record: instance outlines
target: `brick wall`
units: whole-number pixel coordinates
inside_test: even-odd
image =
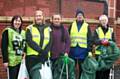
[[[109,17],[116,18],[116,9],[117,11],[116,7],[120,5],[117,5],[118,1],[117,3],[117,0],[109,0],[108,3],[108,11]]]
[[[23,16],[33,16],[34,12],[37,8],[39,8],[43,10],[46,16],[50,16],[54,13],[58,12],[58,8],[59,8],[58,4],[58,0],[0,0],[0,16],[12,16],[17,14]],[[72,17],[72,19],[75,15],[75,12],[77,8],[80,8],[84,10],[86,18],[95,18],[95,19],[100,15],[102,14],[103,10],[103,3],[93,2],[91,2],[83,0],[60,0],[62,1],[61,4],[61,14],[65,17],[69,18]],[[7,79],[6,75],[6,71],[3,67],[1,54],[0,56],[0,79]],[[117,34],[115,34],[117,38],[117,43],[120,47],[120,38],[119,40],[120,36],[119,32],[120,30],[120,25],[116,25],[118,26],[114,27],[115,29],[115,33]],[[1,33],[4,27],[5,29],[6,25],[9,25],[9,23],[0,23],[0,39],[1,39]],[[92,32],[95,28],[96,24],[92,23],[94,24],[90,24],[90,26],[92,30]],[[23,24],[26,26],[29,24],[27,23]],[[1,44],[1,40],[0,40],[0,44]],[[118,13],[116,14],[119,15]],[[110,0],[112,1],[114,0]],[[120,0],[116,0],[118,1]],[[119,4],[118,2],[117,4]],[[116,11],[118,12],[120,11]]]
[[[81,1],[79,0],[62,0],[62,15],[66,16],[67,17],[75,17],[75,12],[77,8],[79,8],[83,10],[85,14],[86,18],[95,18],[102,14],[103,10],[103,3],[93,2],[86,1],[82,0]]]
[[[120,17],[120,9],[119,4],[120,6],[120,0],[117,0],[117,4],[116,9],[117,9],[116,12],[116,16],[119,17]]]
[[[6,72],[6,71],[3,67],[2,59],[1,52],[1,34],[6,25],[6,23],[0,23],[0,79],[7,79]]]
[[[49,16],[53,14],[54,12],[58,12],[58,0],[0,0],[0,16],[12,16],[16,14],[18,14],[24,16],[32,16],[35,10],[35,9],[39,8],[43,10],[47,16]],[[95,18],[99,16],[103,11],[103,3],[93,2],[92,2],[85,0],[61,0],[61,10],[63,11],[61,11],[64,16],[67,17],[74,17],[74,15],[76,8],[82,8],[85,12],[86,16],[89,18]],[[119,9],[120,0],[109,0],[109,6],[110,16],[112,16],[114,15],[110,12],[112,11],[117,13],[116,14],[117,17],[120,16],[120,7]],[[115,6],[116,10],[113,9]],[[114,4],[115,3],[117,4]]]
[[[12,16],[18,14],[22,16],[33,16],[35,10],[38,8],[42,9],[45,13],[46,16],[51,16],[53,13],[58,12],[58,8],[59,8],[58,4],[58,0],[0,0],[0,16]],[[85,12],[86,17],[89,18],[95,18],[99,16],[103,11],[103,3],[93,2],[86,1],[82,0],[61,0],[61,12],[63,15],[63,16],[68,18],[70,17],[74,17],[75,12],[77,8],[80,8],[84,10]]]
[[[116,38],[118,46],[120,47],[120,25],[116,25],[116,32],[115,30],[116,34]]]
[[[7,74],[6,70],[3,68],[2,59],[2,58],[0,54],[0,79],[7,79],[6,73]]]

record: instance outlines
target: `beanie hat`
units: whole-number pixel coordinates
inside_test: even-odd
[[[82,10],[78,9],[76,11],[76,18],[78,14],[81,13],[83,16],[84,18],[84,12]]]

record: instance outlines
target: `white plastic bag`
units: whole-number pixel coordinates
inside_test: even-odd
[[[44,73],[45,73],[44,69],[44,65],[42,63],[42,68],[39,70],[41,78],[42,79],[44,79]]]
[[[29,77],[25,63],[25,59],[24,58],[21,62],[21,63],[18,75],[18,79],[29,79]]]
[[[41,79],[54,79],[52,77],[52,73],[50,63],[45,62],[45,64],[42,64],[42,68],[38,71],[40,71]],[[46,76],[46,74],[47,74],[47,75]]]

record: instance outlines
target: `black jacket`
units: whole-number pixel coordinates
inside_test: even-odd
[[[47,27],[49,26],[47,26],[43,24],[44,25],[39,25],[35,24],[35,25],[32,26],[35,27],[36,27],[40,33],[41,34],[40,37],[41,42],[40,40],[40,46],[35,42],[32,40],[32,35],[29,29],[27,29],[26,34],[26,41],[29,46],[34,50],[40,53],[41,54],[37,56],[35,55],[30,55],[26,56],[26,66],[28,70],[29,74],[31,72],[29,70],[38,63],[40,62],[43,63],[48,59],[48,51],[50,51],[52,42],[51,32],[50,35],[50,41],[48,45],[46,46],[44,50],[42,48],[44,36],[44,29]]]

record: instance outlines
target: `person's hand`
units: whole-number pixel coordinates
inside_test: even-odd
[[[25,51],[24,53],[23,51],[22,58],[23,59],[25,59],[26,55]]]
[[[8,62],[4,63],[3,64],[5,69],[9,68],[8,67]]]
[[[64,56],[68,56],[68,53],[65,53]]]
[[[109,46],[109,41],[107,40],[103,40],[102,39],[101,44],[105,46]]]
[[[48,60],[48,52],[47,51],[43,51],[39,56],[40,62],[43,63]]]
[[[65,53],[64,56],[64,63],[67,64],[68,64],[68,53]]]

